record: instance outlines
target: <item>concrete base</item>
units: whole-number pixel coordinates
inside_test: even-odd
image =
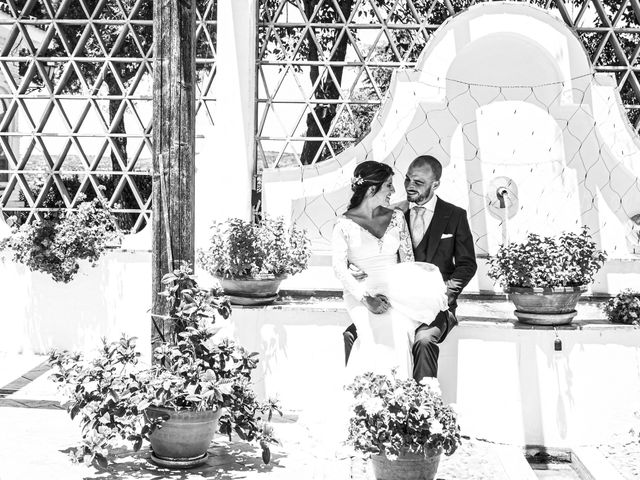
[[[470,436],[513,445],[542,445],[561,448],[608,443],[628,433],[636,410],[640,409],[640,343],[637,338],[638,330],[631,326],[612,325],[595,318],[598,310],[596,305],[579,305],[578,315],[572,325],[558,328],[521,325],[510,317],[513,306],[506,302],[488,302],[483,310],[473,303],[462,303],[459,309],[460,323],[441,346],[439,376],[445,400],[457,405],[463,432]],[[235,308],[232,318],[236,336],[245,347],[261,354],[256,380],[258,392],[263,397],[278,397],[287,409],[301,410],[324,399],[327,391],[343,378],[344,362],[342,331],[351,321],[340,303],[333,301],[307,305],[278,305],[262,308]],[[554,351],[556,333],[562,341],[563,351]]]

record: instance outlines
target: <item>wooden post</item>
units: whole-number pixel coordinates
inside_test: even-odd
[[[194,259],[194,211],[195,99],[195,2],[182,0],[154,0],[154,35],[153,104],[153,204],[152,216],[153,228],[152,253],[152,350],[163,339],[168,340],[169,324],[162,319],[167,313],[166,301],[156,294],[162,290],[161,280],[164,274],[186,261],[193,265]]]

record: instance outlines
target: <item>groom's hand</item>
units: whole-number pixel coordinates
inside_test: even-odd
[[[353,264],[349,263],[348,267],[352,276],[357,280],[361,280],[366,279],[368,275]]]
[[[385,295],[378,294],[373,296],[367,295],[363,297],[362,301],[369,311],[375,314],[381,314],[387,311],[391,306],[389,301]]]

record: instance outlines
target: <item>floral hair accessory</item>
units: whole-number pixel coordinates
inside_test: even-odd
[[[360,176],[356,176],[351,178],[351,189],[355,191],[356,187],[364,183],[364,179]]]

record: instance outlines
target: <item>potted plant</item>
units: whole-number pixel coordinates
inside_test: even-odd
[[[144,440],[151,441],[152,461],[163,466],[182,469],[206,462],[208,448],[217,426],[220,432],[229,436],[235,431],[242,440],[260,442],[263,460],[268,463],[270,459],[269,443],[275,442],[270,426],[266,423],[274,412],[280,412],[275,402],[258,403],[251,386],[251,373],[257,366],[257,353],[250,353],[221,334],[218,319],[228,317],[230,313],[229,303],[218,290],[207,290],[199,288],[189,269],[184,267],[165,276],[163,280],[166,288],[163,294],[169,298],[175,335],[173,341],[161,344],[154,352],[155,363],[145,369],[140,366],[134,338],[123,337],[117,342],[109,343],[105,340],[97,358],[86,362],[81,355],[67,352],[51,352],[49,363],[54,369],[53,379],[58,382],[68,398],[67,408],[72,419],[79,418],[82,429],[83,443],[73,453],[74,459],[106,467],[108,451],[124,441],[132,442],[135,452],[140,449]]]
[[[310,243],[304,230],[295,225],[287,226],[282,218],[274,219],[264,219],[258,223],[251,223],[237,218],[233,218],[223,222],[215,222],[211,228],[212,232],[210,244],[207,249],[198,251],[198,260],[203,269],[220,280],[223,290],[229,297],[232,304],[245,305],[260,305],[269,303],[276,299],[281,281],[286,277],[302,271],[307,268],[310,255]]]
[[[13,260],[23,264],[33,271],[39,271],[51,275],[56,282],[69,283],[80,269],[79,260],[88,260],[94,266],[107,247],[119,241],[121,236],[117,228],[115,217],[99,199],[80,202],[76,209],[47,212],[43,219],[13,227],[11,235],[0,243],[0,248],[7,248],[13,251]]]
[[[613,323],[636,325],[640,325],[640,292],[628,289],[619,293],[608,301],[603,308],[608,320]]]
[[[489,258],[489,276],[501,283],[509,297],[516,307],[515,314],[520,322],[542,325],[558,325],[570,323],[576,314],[576,305],[580,296],[592,281],[594,276],[604,264],[606,253],[597,249],[588,231],[588,227],[584,226],[580,233],[564,232],[555,237],[544,237],[531,233],[523,243],[512,243],[500,246],[497,254]]]
[[[402,380],[392,376],[369,373],[355,378],[352,384],[347,387],[355,396],[349,427],[348,442],[358,451],[370,457],[376,478],[380,480],[434,480],[441,455],[452,455],[461,443],[460,430],[454,410],[442,400],[437,380],[428,378],[419,383],[412,379]]]

